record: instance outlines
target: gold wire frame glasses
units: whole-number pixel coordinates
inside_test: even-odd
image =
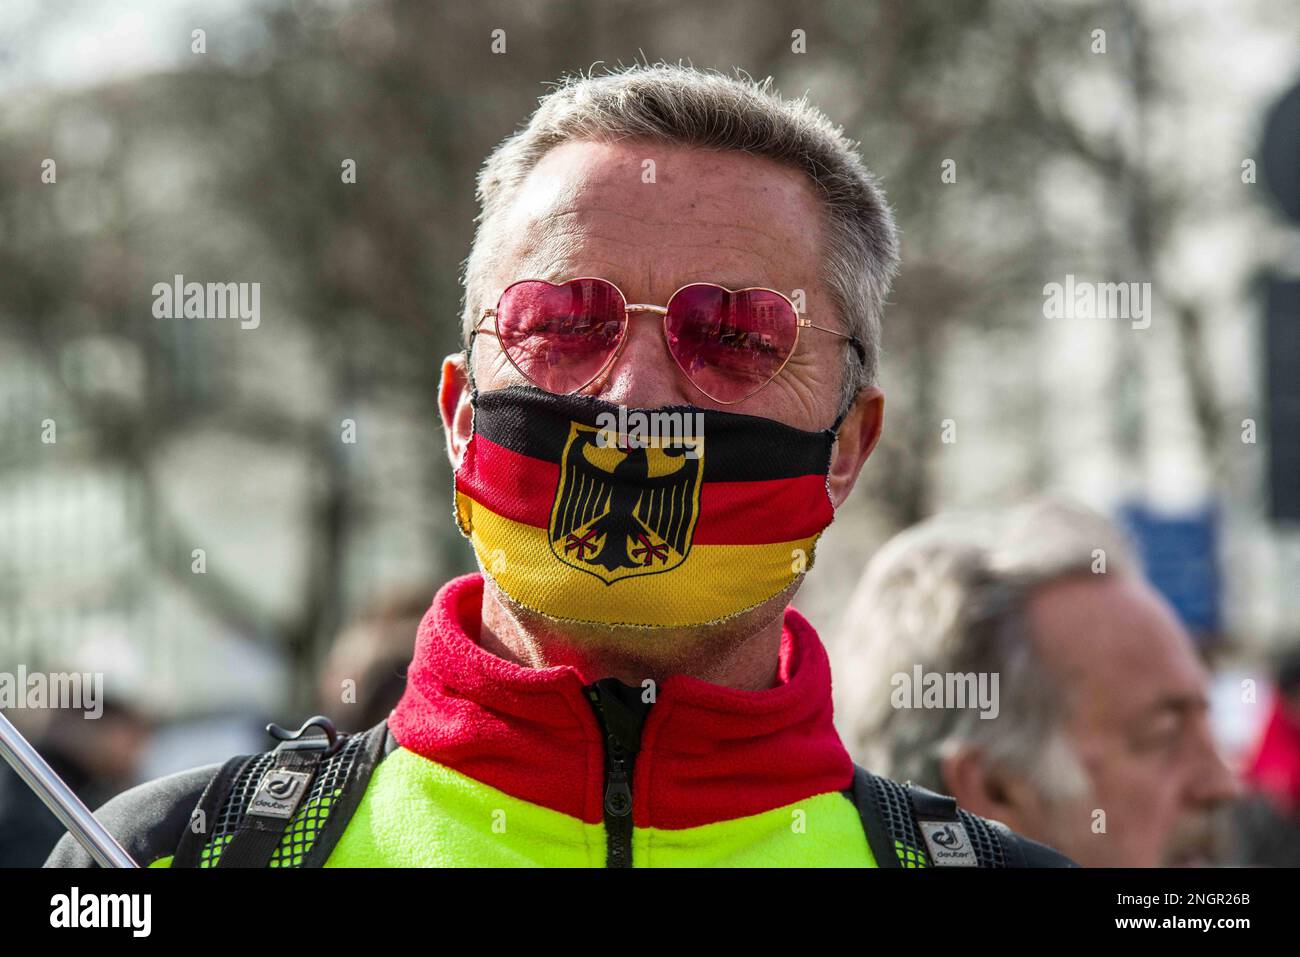
[[[755,395],[779,376],[797,350],[801,331],[807,328],[831,334],[851,344],[865,363],[865,349],[857,337],[815,323],[809,318],[800,315],[789,297],[777,290],[756,286],[733,290],[715,283],[689,283],[678,288],[670,297],[666,306],[642,303],[629,303],[618,285],[601,277],[581,276],[558,283],[537,279],[519,280],[507,286],[498,299],[498,306],[485,308],[471,333],[471,344],[478,334],[487,334],[497,339],[508,362],[524,378],[541,388],[555,392],[528,374],[513,357],[502,339],[498,325],[500,304],[512,288],[521,284],[535,282],[558,288],[573,282],[590,281],[604,283],[616,291],[622,304],[623,315],[617,345],[598,370],[580,385],[561,394],[574,394],[582,391],[604,376],[617,361],[627,341],[627,330],[633,313],[653,314],[661,317],[661,330],[675,364],[691,385],[712,400],[722,405],[737,404]],[[778,368],[755,388],[739,398],[723,399],[712,394],[698,382],[671,348],[671,339],[667,324],[671,305],[680,293],[697,286],[719,289],[730,295],[753,291],[770,293],[784,301],[795,321],[793,342]],[[493,329],[482,328],[482,322],[493,319]]]

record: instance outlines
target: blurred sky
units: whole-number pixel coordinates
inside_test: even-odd
[[[177,67],[189,53],[188,44],[176,40],[188,37],[191,29],[235,21],[255,5],[254,0],[138,0],[121,3],[106,3],[93,0],[8,0],[0,6],[0,35],[22,40],[18,44],[4,44],[4,58],[0,62],[0,88],[10,92],[29,88],[45,91],[83,88]]]

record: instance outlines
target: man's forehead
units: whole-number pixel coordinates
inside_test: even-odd
[[[572,203],[579,193],[613,192],[620,200],[654,210],[667,196],[684,196],[710,210],[726,215],[730,203],[756,196],[768,202],[816,205],[816,192],[811,180],[798,169],[757,154],[643,140],[603,142],[581,140],[563,143],[546,152],[526,177],[523,186],[542,195],[550,193],[557,204]]]
[[[585,272],[627,282],[679,285],[695,281],[713,281],[732,288],[781,284],[808,285],[807,273],[815,271],[821,212],[814,192],[798,170],[746,154],[637,143],[606,144],[581,142],[565,144],[547,154],[525,180],[505,216],[501,261],[511,278],[539,278],[557,282]]]
[[[1083,576],[1043,587],[1031,600],[1034,639],[1043,657],[1064,684],[1092,698],[1099,712],[1118,720],[1170,700],[1189,702],[1203,697],[1205,673],[1186,632],[1171,611],[1148,584],[1137,579],[1111,579]]]
[[[511,280],[505,280],[503,285],[523,279],[543,280],[558,285],[572,279],[595,276],[609,281],[622,289],[631,303],[633,286],[641,281],[621,264],[611,264],[605,268],[575,264],[592,262],[584,257],[551,256],[535,251],[518,262],[519,273]],[[701,268],[673,271],[670,280],[675,289],[697,282],[706,282],[721,286],[734,292],[749,288],[771,288],[775,280],[770,273],[736,271],[733,263],[724,268]],[[778,290],[789,295],[789,290]]]

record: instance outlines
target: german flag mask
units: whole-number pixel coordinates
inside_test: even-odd
[[[812,562],[815,542],[835,515],[826,484],[836,429],[808,433],[765,418],[684,406],[634,411],[587,396],[552,394],[530,386],[514,386],[473,395],[474,431],[455,477],[455,510],[459,528],[471,540],[482,568],[513,601],[554,620],[653,627],[698,625],[723,621],[782,593]]]

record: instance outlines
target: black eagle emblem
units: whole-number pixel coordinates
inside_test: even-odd
[[[601,446],[596,440],[600,430],[573,422],[561,461],[561,474],[548,530],[552,551],[561,561],[599,577],[607,584],[629,577],[666,571],[681,564],[688,554],[698,514],[703,458],[703,440],[686,440],[656,445]]]

